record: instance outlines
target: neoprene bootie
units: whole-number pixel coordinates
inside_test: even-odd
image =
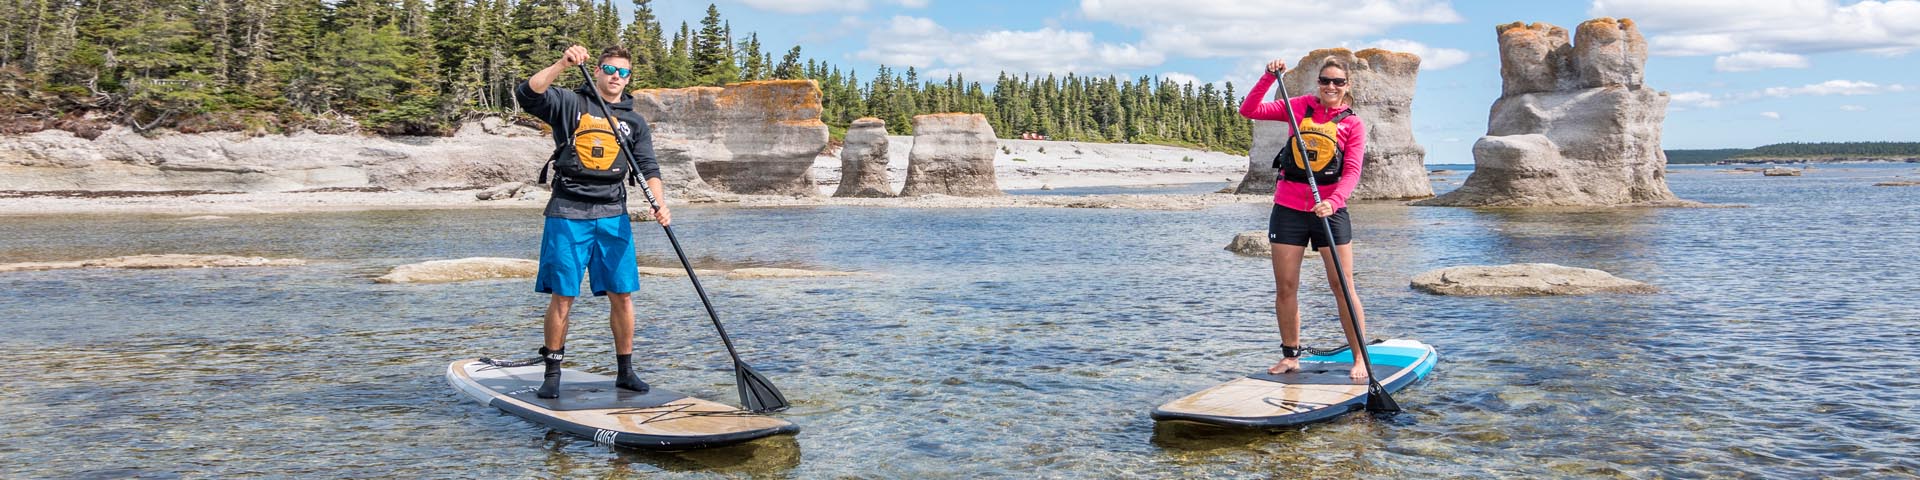
[[[560,365],[564,357],[564,347],[554,350],[550,350],[544,346],[539,349],[545,367],[543,383],[537,393],[538,398],[557,398],[560,383],[561,371]]]
[[[617,374],[616,387],[643,393],[650,391],[650,386],[646,383],[638,378],[631,367],[631,354],[626,354],[622,355],[617,355]]]

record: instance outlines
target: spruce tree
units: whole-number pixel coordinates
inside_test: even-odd
[[[227,86],[232,68],[233,41],[232,14],[228,0],[209,0],[201,6],[200,30],[206,34],[208,41],[205,52],[210,62],[210,75],[217,85]]]
[[[719,85],[736,80],[739,74],[732,61],[732,46],[716,5],[710,4],[706,15],[701,21],[702,26],[697,38],[693,39],[692,62],[692,71],[697,83],[703,85]]]
[[[658,71],[659,75],[658,83],[660,87],[671,88],[678,88],[693,85],[696,77],[693,68],[693,63],[690,56],[692,38],[688,24],[682,22],[679,31],[673,37],[670,50]]]
[[[799,58],[801,54],[801,47],[796,45],[789,50],[775,68],[772,74],[774,78],[781,79],[798,79],[803,77],[799,63]]]
[[[649,4],[651,0],[634,0],[634,20],[624,29],[622,42],[635,57],[634,62],[635,66],[631,85],[642,88],[663,86],[659,83],[666,53],[666,49],[662,41],[663,31]]]
[[[513,6],[511,28],[511,38],[514,49],[511,57],[531,65],[540,65],[541,67],[528,66],[512,72],[510,76],[524,79],[564,52],[570,42],[562,28],[567,25],[565,12],[558,0],[523,0]]]
[[[767,78],[769,66],[764,63],[760,49],[760,45],[756,33],[749,35],[748,40],[741,42],[740,47],[741,59],[740,76],[739,80],[746,81],[761,80]]]
[[[273,88],[274,79],[269,76],[271,61],[270,48],[277,40],[271,36],[271,22],[274,12],[274,3],[270,0],[240,0],[240,51],[236,54],[240,63],[237,84],[258,101],[265,101],[276,96],[277,89]]]

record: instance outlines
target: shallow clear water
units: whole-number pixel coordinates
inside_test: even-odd
[[[310,258],[306,267],[147,271],[75,270],[0,274],[0,362],[21,371],[0,385],[0,477],[249,476],[392,477],[1355,477],[1915,477],[1920,464],[1920,383],[1912,379],[1920,328],[1920,187],[1870,187],[1875,181],[1920,176],[1911,165],[1826,166],[1794,179],[1723,173],[1724,167],[1676,167],[1669,183],[1682,198],[1747,208],[1536,212],[1360,205],[1355,208],[1359,284],[1375,336],[1418,339],[1436,346],[1443,357],[1433,377],[1394,396],[1408,412],[1389,421],[1360,415],[1282,432],[1242,432],[1157,425],[1146,416],[1155,405],[1270,364],[1277,357],[1268,262],[1221,250],[1235,232],[1264,228],[1265,208],[1241,204],[1196,212],[1075,209],[679,208],[677,232],[698,263],[859,270],[875,277],[737,281],[704,279],[744,356],[797,403],[784,417],[802,426],[801,434],[704,452],[658,453],[609,450],[474,403],[444,384],[446,363],[475,355],[521,357],[537,346],[542,299],[525,279],[440,285],[380,285],[370,280],[395,264],[474,256],[534,257],[538,211],[369,212],[238,217],[220,222],[129,216],[0,218],[0,262],[77,259],[144,253],[214,253]],[[639,295],[644,375],[657,385],[721,401],[736,401],[724,353],[685,279],[648,279]],[[1532,298],[1441,297],[1414,292],[1406,284],[1417,273],[1446,266],[1521,262],[1591,267],[1660,286],[1662,294]],[[576,314],[569,349],[576,367],[606,373],[612,361],[602,301],[588,299]],[[1331,346],[1339,334],[1324,281],[1307,268],[1308,343]],[[671,251],[656,228],[640,226],[643,263],[672,266]]]

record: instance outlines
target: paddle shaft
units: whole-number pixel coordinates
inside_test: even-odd
[[[670,225],[661,224],[679,260],[683,265],[695,289],[737,369],[741,368],[744,364],[738,355],[708,296]],[[611,108],[599,94],[598,86],[591,73],[584,65],[576,65],[592,88],[591,96],[595,104],[601,107],[603,113],[610,122],[620,122],[613,114]],[[622,146],[619,154],[629,163],[630,175],[636,177],[640,174],[637,164],[630,155],[627,140],[618,125],[614,125],[613,132]],[[661,206],[643,178],[637,182],[653,213],[657,216]]]
[[[1361,363],[1367,371],[1371,390],[1382,396],[1388,395],[1374,376],[1368,353],[1364,347],[1367,343],[1363,333],[1358,324],[1359,320],[1351,291],[1345,280],[1346,271],[1342,266],[1338,249],[1334,242],[1334,234],[1327,217],[1320,217],[1315,214],[1327,235],[1329,257],[1336,273],[1335,278],[1347,314],[1345,320],[1346,325],[1353,333],[1350,347],[1356,361]],[[1299,133],[1300,123],[1291,105],[1290,98],[1286,93],[1284,81],[1276,72],[1276,81],[1281,102],[1291,121],[1291,143],[1294,148],[1295,160],[1311,168],[1311,163],[1304,158],[1306,151],[1303,140]],[[1315,177],[1310,170],[1306,176],[1315,205],[1323,201]]]

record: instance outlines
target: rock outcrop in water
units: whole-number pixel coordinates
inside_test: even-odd
[[[884,121],[877,118],[867,117],[855,120],[848,128],[840,155],[841,165],[841,179],[833,197],[893,197],[887,170],[889,159],[889,143]]]
[[[1368,48],[1357,53],[1341,48],[1315,50],[1291,66],[1281,80],[1291,95],[1307,95],[1317,91],[1316,80],[1321,66],[1327,58],[1337,58],[1348,65],[1354,100],[1352,109],[1368,126],[1367,144],[1361,178],[1352,199],[1410,199],[1430,197],[1433,193],[1424,165],[1425,149],[1415,142],[1411,125],[1410,108],[1421,58],[1413,54]],[[1249,169],[1235,192],[1243,194],[1272,194],[1278,171],[1271,166],[1274,158],[1288,140],[1290,131],[1283,121],[1255,121]]]
[[[221,255],[157,254],[150,254],[75,261],[53,262],[35,262],[0,264],[0,272],[29,271],[88,268],[153,269],[283,266],[298,266],[307,264],[303,259],[274,259],[259,257],[244,257]]]
[[[376,283],[438,283],[490,279],[515,278],[532,278],[537,274],[538,266],[536,261],[523,259],[483,257],[430,261],[394,267],[389,273],[375,279]]]
[[[508,182],[480,191],[474,195],[478,200],[501,200],[519,198],[540,188],[525,182]]]
[[[185,190],[268,192],[326,188],[377,188],[395,190],[488,186],[510,181],[533,181],[553,147],[545,133],[491,119],[465,124],[453,137],[390,137],[320,134],[307,131],[292,134],[251,137],[238,132],[142,135],[124,127],[113,127],[91,140],[60,130],[0,136],[0,190],[172,191]]]
[[[430,261],[393,267],[387,274],[375,279],[376,283],[438,283],[511,278],[534,278],[538,272],[538,262],[534,260],[509,258],[474,257],[459,259]],[[758,279],[856,276],[860,273],[778,268],[756,268],[728,270],[696,269],[695,273],[704,277],[724,276],[730,279]],[[640,266],[637,272],[643,277],[684,277],[688,274],[682,267],[658,267]]]
[[[633,92],[635,110],[647,119],[653,131],[654,147],[671,194],[701,197],[717,189],[740,194],[793,195],[817,195],[810,172],[815,156],[828,145],[828,127],[820,121],[823,95],[812,80],[774,80],[730,84],[724,87],[696,87],[676,89],[644,89]]]
[[[859,276],[863,274],[852,272],[842,272],[781,268],[759,267],[737,269],[725,272],[726,279],[764,279],[797,278],[836,277],[849,276]]]
[[[1643,85],[1647,43],[1630,20],[1601,18],[1581,23],[1570,45],[1566,29],[1543,23],[1527,25],[1518,22],[1497,27],[1502,67],[1503,93],[1491,110],[1488,133],[1473,146],[1476,169],[1459,189],[1415,204],[1435,206],[1602,206],[1684,204],[1670,192],[1664,178],[1666,159],[1661,148],[1661,126],[1669,99],[1668,94]]]
[[[1236,235],[1225,249],[1240,255],[1258,257],[1272,257],[1271,244],[1266,231],[1246,231]]]
[[[1640,282],[1618,278],[1602,270],[1570,267],[1541,263],[1493,266],[1465,266],[1444,268],[1423,273],[1414,277],[1411,284],[1412,288],[1434,294],[1488,296],[1512,295],[1523,296],[1554,295],[1574,295],[1600,293],[1653,293],[1658,291],[1656,287]]]
[[[997,185],[993,163],[998,142],[984,114],[944,113],[915,116],[913,120],[915,135],[909,157],[908,176],[900,197],[934,194],[969,197],[994,196],[1003,195]]]

